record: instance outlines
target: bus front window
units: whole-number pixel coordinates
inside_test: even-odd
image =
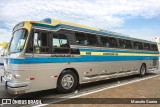
[[[9,50],[10,53],[14,53],[21,52],[24,48],[27,37],[27,30],[23,29],[19,29],[21,30],[18,30],[14,32],[10,43]]]

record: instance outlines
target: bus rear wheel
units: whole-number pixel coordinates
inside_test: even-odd
[[[145,64],[142,64],[140,70],[140,74],[138,74],[142,77],[146,75],[146,68]]]
[[[75,90],[78,83],[77,76],[73,71],[69,70],[64,70],[60,75],[60,76],[57,83],[57,91],[60,93],[66,93],[73,92]]]

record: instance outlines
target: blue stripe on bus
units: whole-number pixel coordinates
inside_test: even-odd
[[[41,27],[45,28],[43,27],[51,29],[56,29],[60,27],[61,25],[52,26],[48,25],[40,24],[35,24],[32,26]]]
[[[10,63],[15,64],[32,64],[47,63],[59,63],[74,62],[101,62],[116,61],[127,61],[142,60],[158,60],[158,57],[156,56],[89,56],[85,55],[87,56],[82,56],[78,58],[68,57],[70,58],[62,57],[64,58],[60,57],[54,58],[47,57],[49,58],[38,58],[28,57],[24,59],[8,59]]]

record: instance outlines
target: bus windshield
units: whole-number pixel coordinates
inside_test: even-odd
[[[19,29],[21,30],[18,30],[14,32],[10,43],[9,50],[7,50],[11,53],[15,53],[20,52],[24,49],[25,41],[26,43],[27,34],[27,30],[23,29]]]

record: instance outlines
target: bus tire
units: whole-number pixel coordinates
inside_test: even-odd
[[[57,86],[57,91],[60,93],[66,93],[73,92],[75,90],[78,83],[77,75],[72,71],[70,70],[64,70],[60,75],[58,79]]]
[[[140,73],[138,74],[142,77],[146,75],[146,65],[144,64],[142,64],[140,68]]]

